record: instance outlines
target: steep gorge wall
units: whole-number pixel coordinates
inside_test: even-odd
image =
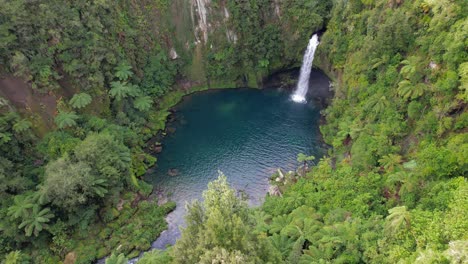
[[[110,118],[117,113],[112,107],[114,101],[109,93],[116,78],[116,69],[121,65],[129,65],[133,74],[129,82],[138,86],[143,95],[150,96],[156,104],[167,91],[174,89],[197,87],[259,87],[265,77],[280,70],[300,65],[302,54],[312,33],[324,27],[331,4],[329,1],[309,1],[305,3],[292,0],[251,0],[242,2],[221,0],[192,0],[124,1],[117,3],[107,0],[93,3],[67,2],[28,3],[24,1],[6,3],[0,11],[1,34],[3,41],[0,47],[0,79],[4,80],[0,85],[0,93],[19,112],[28,117],[28,109],[46,108],[40,118],[36,118],[32,125],[42,134],[55,127],[54,116],[61,111],[76,111],[67,104],[76,93],[87,93],[93,98],[91,105],[76,112]],[[18,94],[40,94],[37,100],[24,104],[26,98],[13,98],[8,90],[18,90]],[[23,83],[12,87],[12,83]]]
[[[237,3],[232,1],[192,0],[177,0],[172,2],[170,7],[159,19],[167,28],[164,38],[168,40],[168,48],[171,57],[182,61],[183,67],[181,73],[184,79],[194,85],[203,85],[214,86],[218,85],[253,86],[260,86],[263,78],[276,71],[300,64],[302,53],[307,44],[307,40],[313,32],[322,28],[326,20],[323,16],[324,12],[328,7],[320,7],[316,13],[314,7],[309,7],[309,11],[316,20],[301,23],[301,19],[306,20],[305,15],[300,13],[296,14],[295,9],[304,8],[292,1],[247,1],[243,3]],[[301,28],[297,26],[303,24]]]

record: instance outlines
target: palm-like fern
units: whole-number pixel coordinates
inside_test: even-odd
[[[133,74],[132,70],[131,72],[132,67],[126,63],[122,63],[113,69],[116,71],[115,75],[119,80],[124,81],[131,77]]]
[[[407,209],[406,206],[398,206],[400,207],[395,207],[389,210],[389,214],[386,218],[386,224],[387,230],[392,231],[390,232],[395,232],[403,228],[410,228],[410,213]]]
[[[283,259],[286,259],[290,252],[293,247],[295,240],[292,238],[283,235],[277,234],[272,234],[274,235],[269,238],[272,244],[281,254]]]
[[[102,198],[102,196],[103,198],[108,191],[107,188],[108,187],[107,180],[105,179],[94,179],[91,185],[91,187],[95,194]]]
[[[12,219],[16,219],[22,217],[22,218],[27,217],[28,214],[30,209],[34,206],[29,197],[22,195],[18,195],[14,197],[14,205],[10,206],[8,209],[7,215],[11,217]]]
[[[404,60],[400,63],[404,65],[401,69],[400,73],[407,79],[411,79],[411,77],[415,74],[416,70],[416,66],[414,61],[410,60]]]
[[[133,104],[135,108],[141,111],[146,111],[150,109],[153,103],[153,102],[149,96],[143,96],[136,98]]]
[[[424,91],[426,87],[424,84],[420,83],[416,85],[414,85],[408,80],[402,80],[398,85],[398,95],[404,98],[405,99],[415,99],[423,95]]]
[[[393,171],[395,169],[395,165],[396,166],[402,162],[402,158],[400,155],[396,154],[389,154],[379,159],[379,163],[383,166],[385,170],[389,171]]]
[[[23,132],[27,130],[31,127],[32,123],[29,121],[25,119],[22,119],[18,121],[13,125],[13,130],[18,133],[19,133]]]
[[[83,108],[90,104],[92,102],[92,98],[89,94],[85,93],[78,93],[80,94],[75,94],[70,101],[70,105],[74,108],[78,109]]]
[[[125,82],[116,81],[111,83],[111,89],[109,92],[110,96],[114,98],[118,101],[120,101],[125,98],[129,97],[134,97],[138,95],[139,93],[138,87],[134,85],[129,85]]]
[[[40,232],[44,229],[48,227],[47,223],[55,216],[51,213],[49,208],[47,208],[40,210],[39,206],[35,205],[30,213],[26,219],[24,219],[22,223],[17,227],[20,228],[24,228],[26,236],[30,236],[33,234],[36,236],[38,236]]]
[[[71,127],[76,125],[79,118],[79,116],[73,112],[60,112],[55,118],[55,122],[57,126],[61,129],[68,127]]]
[[[291,219],[290,215],[282,215],[274,217],[270,226],[270,233],[277,233],[281,232],[282,229],[289,225],[292,219]]]
[[[261,210],[255,210],[253,214],[256,224],[255,227],[256,227],[256,231],[263,232],[267,233],[269,228],[267,222],[267,221],[271,219],[271,216]]]

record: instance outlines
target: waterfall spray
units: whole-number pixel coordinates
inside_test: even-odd
[[[303,61],[300,72],[299,81],[297,85],[296,89],[291,97],[292,100],[296,102],[302,103],[306,103],[306,95],[308,90],[310,74],[311,72],[314,56],[315,51],[319,43],[317,34],[314,34],[310,40],[306,51],[304,55]]]

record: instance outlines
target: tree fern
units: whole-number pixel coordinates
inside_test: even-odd
[[[147,96],[141,96],[143,97],[139,97],[134,100],[133,104],[135,108],[141,111],[146,111],[150,109],[152,105],[153,101],[152,102],[151,97]]]
[[[408,80],[402,80],[398,85],[398,95],[404,98],[405,99],[415,99],[423,95],[424,91],[425,91],[426,87],[424,84],[420,83],[416,85],[414,85]]]
[[[125,62],[120,64],[116,67],[113,69],[116,71],[115,75],[119,80],[124,81],[131,77],[133,74],[132,70],[131,72],[132,67],[126,63]]]
[[[100,197],[103,198],[108,191],[107,188],[108,187],[107,180],[105,179],[94,179],[91,185],[91,187],[95,194]]]
[[[120,101],[130,96],[130,97],[134,97],[139,95],[139,91],[138,86],[134,85],[130,85],[125,82],[115,81],[117,82],[111,82],[111,89],[109,92],[110,96],[114,98],[118,101]]]
[[[77,120],[79,119],[79,116],[73,112],[60,112],[55,118],[55,122],[57,126],[61,129],[74,126],[77,124]]]
[[[289,253],[293,247],[295,240],[292,238],[283,235],[277,234],[272,234],[274,235],[269,238],[273,246],[281,253],[283,260],[284,260],[288,257]]]
[[[279,215],[281,216],[274,217],[270,226],[270,233],[278,233],[284,228],[290,224],[291,220],[291,219],[290,215]]]
[[[47,223],[54,217],[54,215],[50,213],[50,209],[46,208],[41,210],[40,209],[38,205],[35,205],[30,213],[26,219],[24,219],[22,223],[17,227],[20,228],[24,228],[24,229],[26,236],[30,236],[33,234],[36,236],[40,235],[39,234],[43,229],[48,227]]]
[[[386,218],[386,226],[387,230],[391,232],[395,232],[400,230],[403,228],[409,228],[410,226],[410,214],[406,207],[407,206],[398,206],[400,207],[395,207],[389,210],[389,214]]]
[[[14,219],[26,217],[28,214],[30,209],[33,208],[33,204],[30,199],[30,198],[24,195],[16,195],[14,198],[14,205],[10,206],[8,209],[7,215]]]
[[[20,133],[25,131],[29,129],[32,125],[33,124],[29,121],[25,119],[21,119],[13,125],[13,130],[18,133]]]
[[[75,94],[70,101],[70,105],[74,108],[78,109],[83,108],[90,104],[92,102],[92,98],[89,94],[85,93],[78,93],[80,94]]]
[[[385,170],[389,171],[393,171],[397,165],[401,164],[402,160],[402,158],[400,155],[396,154],[389,154],[379,159],[379,163],[383,166]]]

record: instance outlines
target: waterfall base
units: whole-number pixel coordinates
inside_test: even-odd
[[[294,102],[301,103],[307,103],[307,101],[304,96],[299,95],[295,94],[294,93],[291,97],[291,98]]]

